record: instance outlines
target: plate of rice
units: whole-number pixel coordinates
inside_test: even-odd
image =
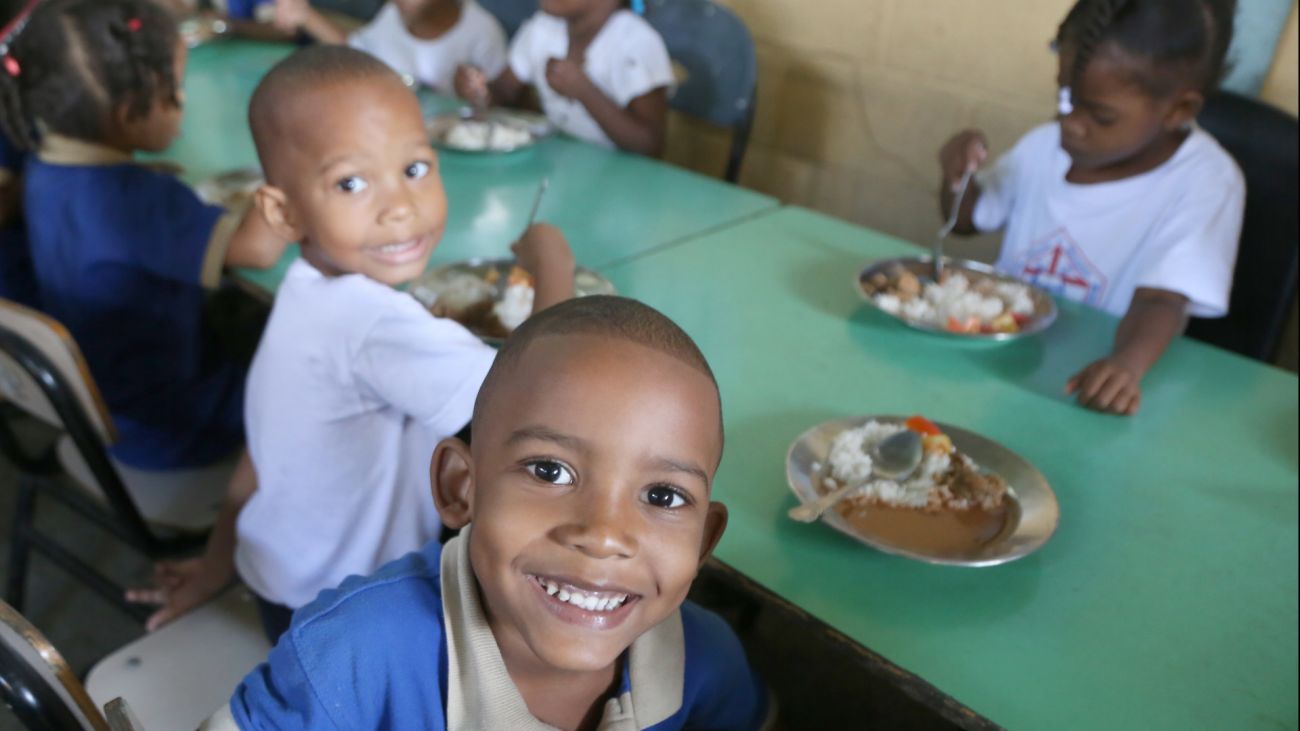
[[[530,147],[546,132],[525,119],[509,113],[494,111],[480,117],[474,115],[472,110],[467,109],[436,116],[426,121],[426,128],[433,143],[440,148],[457,152],[493,154],[504,154]]]
[[[1039,333],[1051,325],[1058,314],[1053,298],[1043,290],[998,272],[988,265],[968,260],[945,258],[943,282],[932,280],[932,258],[924,256],[878,261],[864,268],[856,277],[856,287],[867,302],[877,309],[914,328],[972,340],[1007,341]]]
[[[1046,544],[1059,522],[1059,505],[1045,477],[1025,459],[993,441],[969,431],[920,417],[866,416],[833,420],[814,426],[794,441],[786,457],[787,481],[800,502],[807,503],[843,485],[859,486],[822,516],[821,520],[836,530],[880,551],[935,564],[966,566],[992,566],[1022,558]],[[921,465],[910,477],[899,481],[872,478],[871,450],[875,444],[907,428],[920,432],[924,446]]]
[[[436,314],[455,320],[488,343],[499,344],[531,314],[534,297],[532,277],[524,270],[514,265],[514,259],[484,259],[464,261],[431,269],[410,285],[410,294]],[[574,282],[576,296],[615,294],[614,286],[598,273],[578,266]],[[498,300],[496,286],[502,276],[508,280],[503,293]]]

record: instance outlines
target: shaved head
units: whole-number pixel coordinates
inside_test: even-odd
[[[313,123],[311,119],[298,119],[296,101],[301,97],[318,93],[336,84],[371,79],[403,86],[401,79],[390,67],[367,53],[343,45],[316,45],[300,49],[275,65],[260,82],[253,94],[249,109],[249,122],[257,152],[268,181],[275,186],[283,174],[280,151],[294,140],[294,130]]]

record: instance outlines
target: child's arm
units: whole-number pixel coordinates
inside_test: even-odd
[[[127,602],[161,605],[147,620],[146,630],[153,631],[205,603],[223,591],[235,577],[234,562],[237,518],[243,507],[256,489],[256,475],[249,455],[245,451],[232,475],[225,501],[209,536],[205,552],[202,556],[185,560],[160,562],[154,567],[154,588],[127,590]]]
[[[237,226],[231,235],[223,263],[228,267],[269,268],[275,265],[283,255],[288,243],[275,233],[256,207],[250,205],[245,211]]]
[[[494,106],[515,106],[519,104],[528,85],[520,81],[508,66],[504,70],[496,79],[489,82],[482,70],[474,66],[462,64],[457,68],[454,80],[455,93],[476,108],[485,109]]]
[[[275,8],[274,25],[281,31],[291,36],[301,31],[320,43],[335,44],[347,43],[348,33],[312,7],[307,0],[275,0]]]
[[[563,234],[556,227],[543,223],[531,225],[518,242],[511,246],[518,257],[519,265],[534,276],[534,292],[533,314],[574,296],[574,275],[575,263],[573,254]]]
[[[1119,325],[1111,354],[1087,366],[1067,382],[1066,394],[1076,394],[1079,403],[1089,408],[1121,415],[1135,415],[1140,405],[1141,396],[1139,384],[1143,376],[1158,360],[1172,341],[1186,327],[1188,298],[1180,294],[1162,289],[1139,288]]]
[[[945,221],[950,216],[956,193],[965,174],[975,170],[987,160],[987,141],[983,133],[977,130],[966,130],[951,138],[941,149],[939,156],[942,173],[939,195],[941,214]],[[965,194],[953,233],[965,235],[979,233],[973,222],[974,211],[981,192],[978,182],[972,179]]]
[[[596,86],[584,70],[580,60],[566,59],[549,59],[546,69],[547,84],[557,93],[580,102],[618,148],[658,158],[663,152],[668,112],[667,89],[663,87],[656,88],[631,100],[625,108],[621,107]]]

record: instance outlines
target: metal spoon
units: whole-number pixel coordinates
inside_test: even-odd
[[[900,481],[911,475],[920,465],[923,455],[921,435],[909,428],[877,443],[871,450],[872,466],[871,479],[884,479]],[[788,512],[789,517],[800,522],[810,523],[815,521],[827,510],[853,490],[859,488],[862,484],[853,484],[839,487],[813,501],[791,508]]]
[[[503,297],[508,284],[509,274],[518,259],[512,255],[503,266],[504,271],[502,271],[494,286],[494,299],[499,302]],[[529,217],[522,233],[521,238],[535,222],[543,197],[549,186],[549,178],[543,178],[536,194]]]
[[[943,247],[945,239],[955,227],[960,214],[963,201],[971,180],[975,172],[974,167],[965,173],[960,182],[947,220],[944,225],[939,231],[932,246],[932,256],[933,278],[936,283],[940,283],[943,270]]]

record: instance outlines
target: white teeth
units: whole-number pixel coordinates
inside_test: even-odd
[[[599,598],[592,596],[588,596],[585,602],[584,607],[589,611],[594,611],[601,602]]]
[[[538,577],[537,581],[549,595],[587,611],[607,612],[619,608],[629,597],[625,594],[603,597],[562,587],[555,582]]]
[[[557,594],[558,598],[562,601],[569,601],[571,597],[568,591],[563,589],[559,589]]]
[[[559,591],[559,587],[553,582],[546,582],[546,590],[549,595],[555,595]]]

